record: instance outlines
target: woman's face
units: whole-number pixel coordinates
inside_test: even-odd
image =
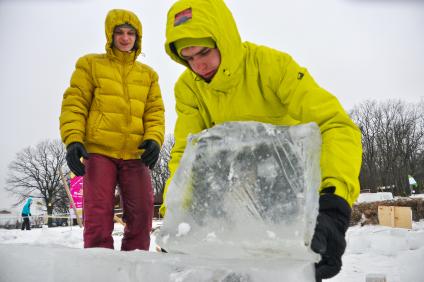
[[[114,46],[123,52],[130,52],[133,48],[135,43],[136,37],[136,32],[133,28],[129,27],[116,27],[113,34],[113,38]]]
[[[199,46],[190,46],[192,47],[187,47],[181,50],[181,56],[189,65],[192,70],[197,74],[202,77],[205,81],[210,82],[216,73],[220,65],[221,61],[220,53],[217,48],[211,48]]]

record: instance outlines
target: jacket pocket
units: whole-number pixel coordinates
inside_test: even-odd
[[[96,111],[90,113],[87,123],[87,141],[89,142],[93,142],[98,134],[99,129],[101,122],[103,118],[103,113]]]

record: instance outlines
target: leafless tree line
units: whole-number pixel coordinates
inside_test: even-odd
[[[399,100],[389,100],[385,102],[367,101],[355,107],[351,113],[352,118],[357,124],[361,130],[362,134],[363,154],[363,162],[360,176],[361,188],[375,192],[383,188],[391,192],[395,195],[405,196],[411,193],[408,179],[408,175],[413,176],[418,183],[418,189],[423,189],[424,177],[424,100],[417,104],[408,104]]]

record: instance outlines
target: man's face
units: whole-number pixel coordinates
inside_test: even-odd
[[[113,34],[113,38],[114,46],[123,52],[130,52],[133,48],[135,43],[136,37],[136,32],[133,28],[127,27],[116,27]]]
[[[187,47],[181,50],[181,56],[189,65],[193,71],[204,79],[205,81],[210,82],[217,71],[219,67],[221,60],[220,53],[217,48],[211,48],[199,46],[190,46],[192,47]]]

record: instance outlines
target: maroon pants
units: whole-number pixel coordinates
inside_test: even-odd
[[[114,210],[115,189],[117,184],[119,184],[121,199],[123,206],[123,219],[126,224],[122,241],[121,249],[126,251],[138,249],[143,250],[148,250],[150,243],[150,233],[152,225],[153,209],[153,195],[150,175],[147,167],[139,160],[123,160],[115,159],[96,154],[90,154],[90,158],[84,161],[86,168],[86,172],[83,179],[84,239],[84,248],[101,247],[114,249],[112,233],[114,226],[113,220]]]

